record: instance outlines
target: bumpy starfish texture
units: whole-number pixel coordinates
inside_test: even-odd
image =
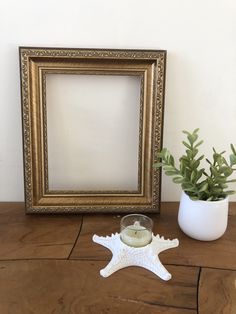
[[[159,259],[158,254],[167,249],[177,247],[179,243],[178,239],[169,240],[163,239],[165,238],[158,235],[154,236],[153,234],[151,243],[143,247],[135,248],[127,245],[121,241],[119,232],[110,236],[102,237],[95,235],[93,237],[93,241],[107,248],[111,251],[113,255],[111,260],[105,268],[100,270],[101,276],[106,277],[123,268],[130,266],[137,266],[145,268],[152,272],[164,280],[169,280],[172,276],[162,264]]]

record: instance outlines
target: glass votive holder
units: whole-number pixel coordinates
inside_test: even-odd
[[[120,225],[120,237],[122,241],[123,242],[127,245],[133,247],[143,247],[149,244],[152,240],[152,235],[153,223],[152,219],[144,215],[140,214],[132,214],[124,216],[121,220]]]

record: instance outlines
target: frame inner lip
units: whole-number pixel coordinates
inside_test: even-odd
[[[142,158],[143,150],[142,138],[143,134],[143,127],[140,126],[143,120],[143,109],[144,105],[143,101],[144,87],[144,80],[145,72],[148,70],[144,68],[136,70],[131,67],[126,69],[120,73],[119,70],[114,68],[110,69],[103,68],[103,69],[96,70],[96,73],[90,69],[85,69],[78,66],[72,69],[71,68],[63,67],[62,64],[60,68],[54,67],[38,66],[39,76],[39,80],[41,77],[41,84],[44,85],[46,81],[46,75],[48,74],[89,75],[95,75],[99,74],[106,75],[117,75],[128,76],[133,75],[141,77],[140,94],[140,100],[139,109],[140,113],[139,118],[139,133],[138,174],[138,190],[101,190],[103,191],[95,190],[50,190],[48,182],[49,182],[48,170],[48,158],[44,156],[48,156],[47,151],[48,144],[43,139],[44,146],[42,160],[47,160],[47,161],[44,165],[44,178],[43,182],[44,186],[44,196],[57,195],[63,197],[67,194],[71,196],[73,195],[82,196],[88,196],[88,194],[91,196],[112,196],[110,195],[119,196],[126,196],[130,195],[143,196],[144,194],[143,180],[144,180],[142,171],[143,157]],[[47,138],[47,129],[45,121],[46,117],[46,101],[45,96],[42,91],[42,95],[40,92],[40,97],[42,100],[43,116],[43,120],[42,124],[45,125],[44,133],[44,137]],[[43,86],[43,90],[46,91],[46,86],[47,85]]]

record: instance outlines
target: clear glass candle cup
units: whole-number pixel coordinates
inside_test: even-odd
[[[120,237],[122,241],[123,242],[127,245],[133,247],[143,247],[149,244],[152,240],[152,235],[153,223],[152,219],[144,215],[140,214],[132,214],[124,216],[121,220],[120,225]]]

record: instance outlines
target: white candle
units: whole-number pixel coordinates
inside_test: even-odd
[[[121,232],[121,240],[126,244],[133,247],[141,247],[145,246],[150,243],[152,238],[152,234],[150,230],[148,230],[144,227],[140,225],[139,221],[137,221],[132,225],[130,225],[124,228]]]

